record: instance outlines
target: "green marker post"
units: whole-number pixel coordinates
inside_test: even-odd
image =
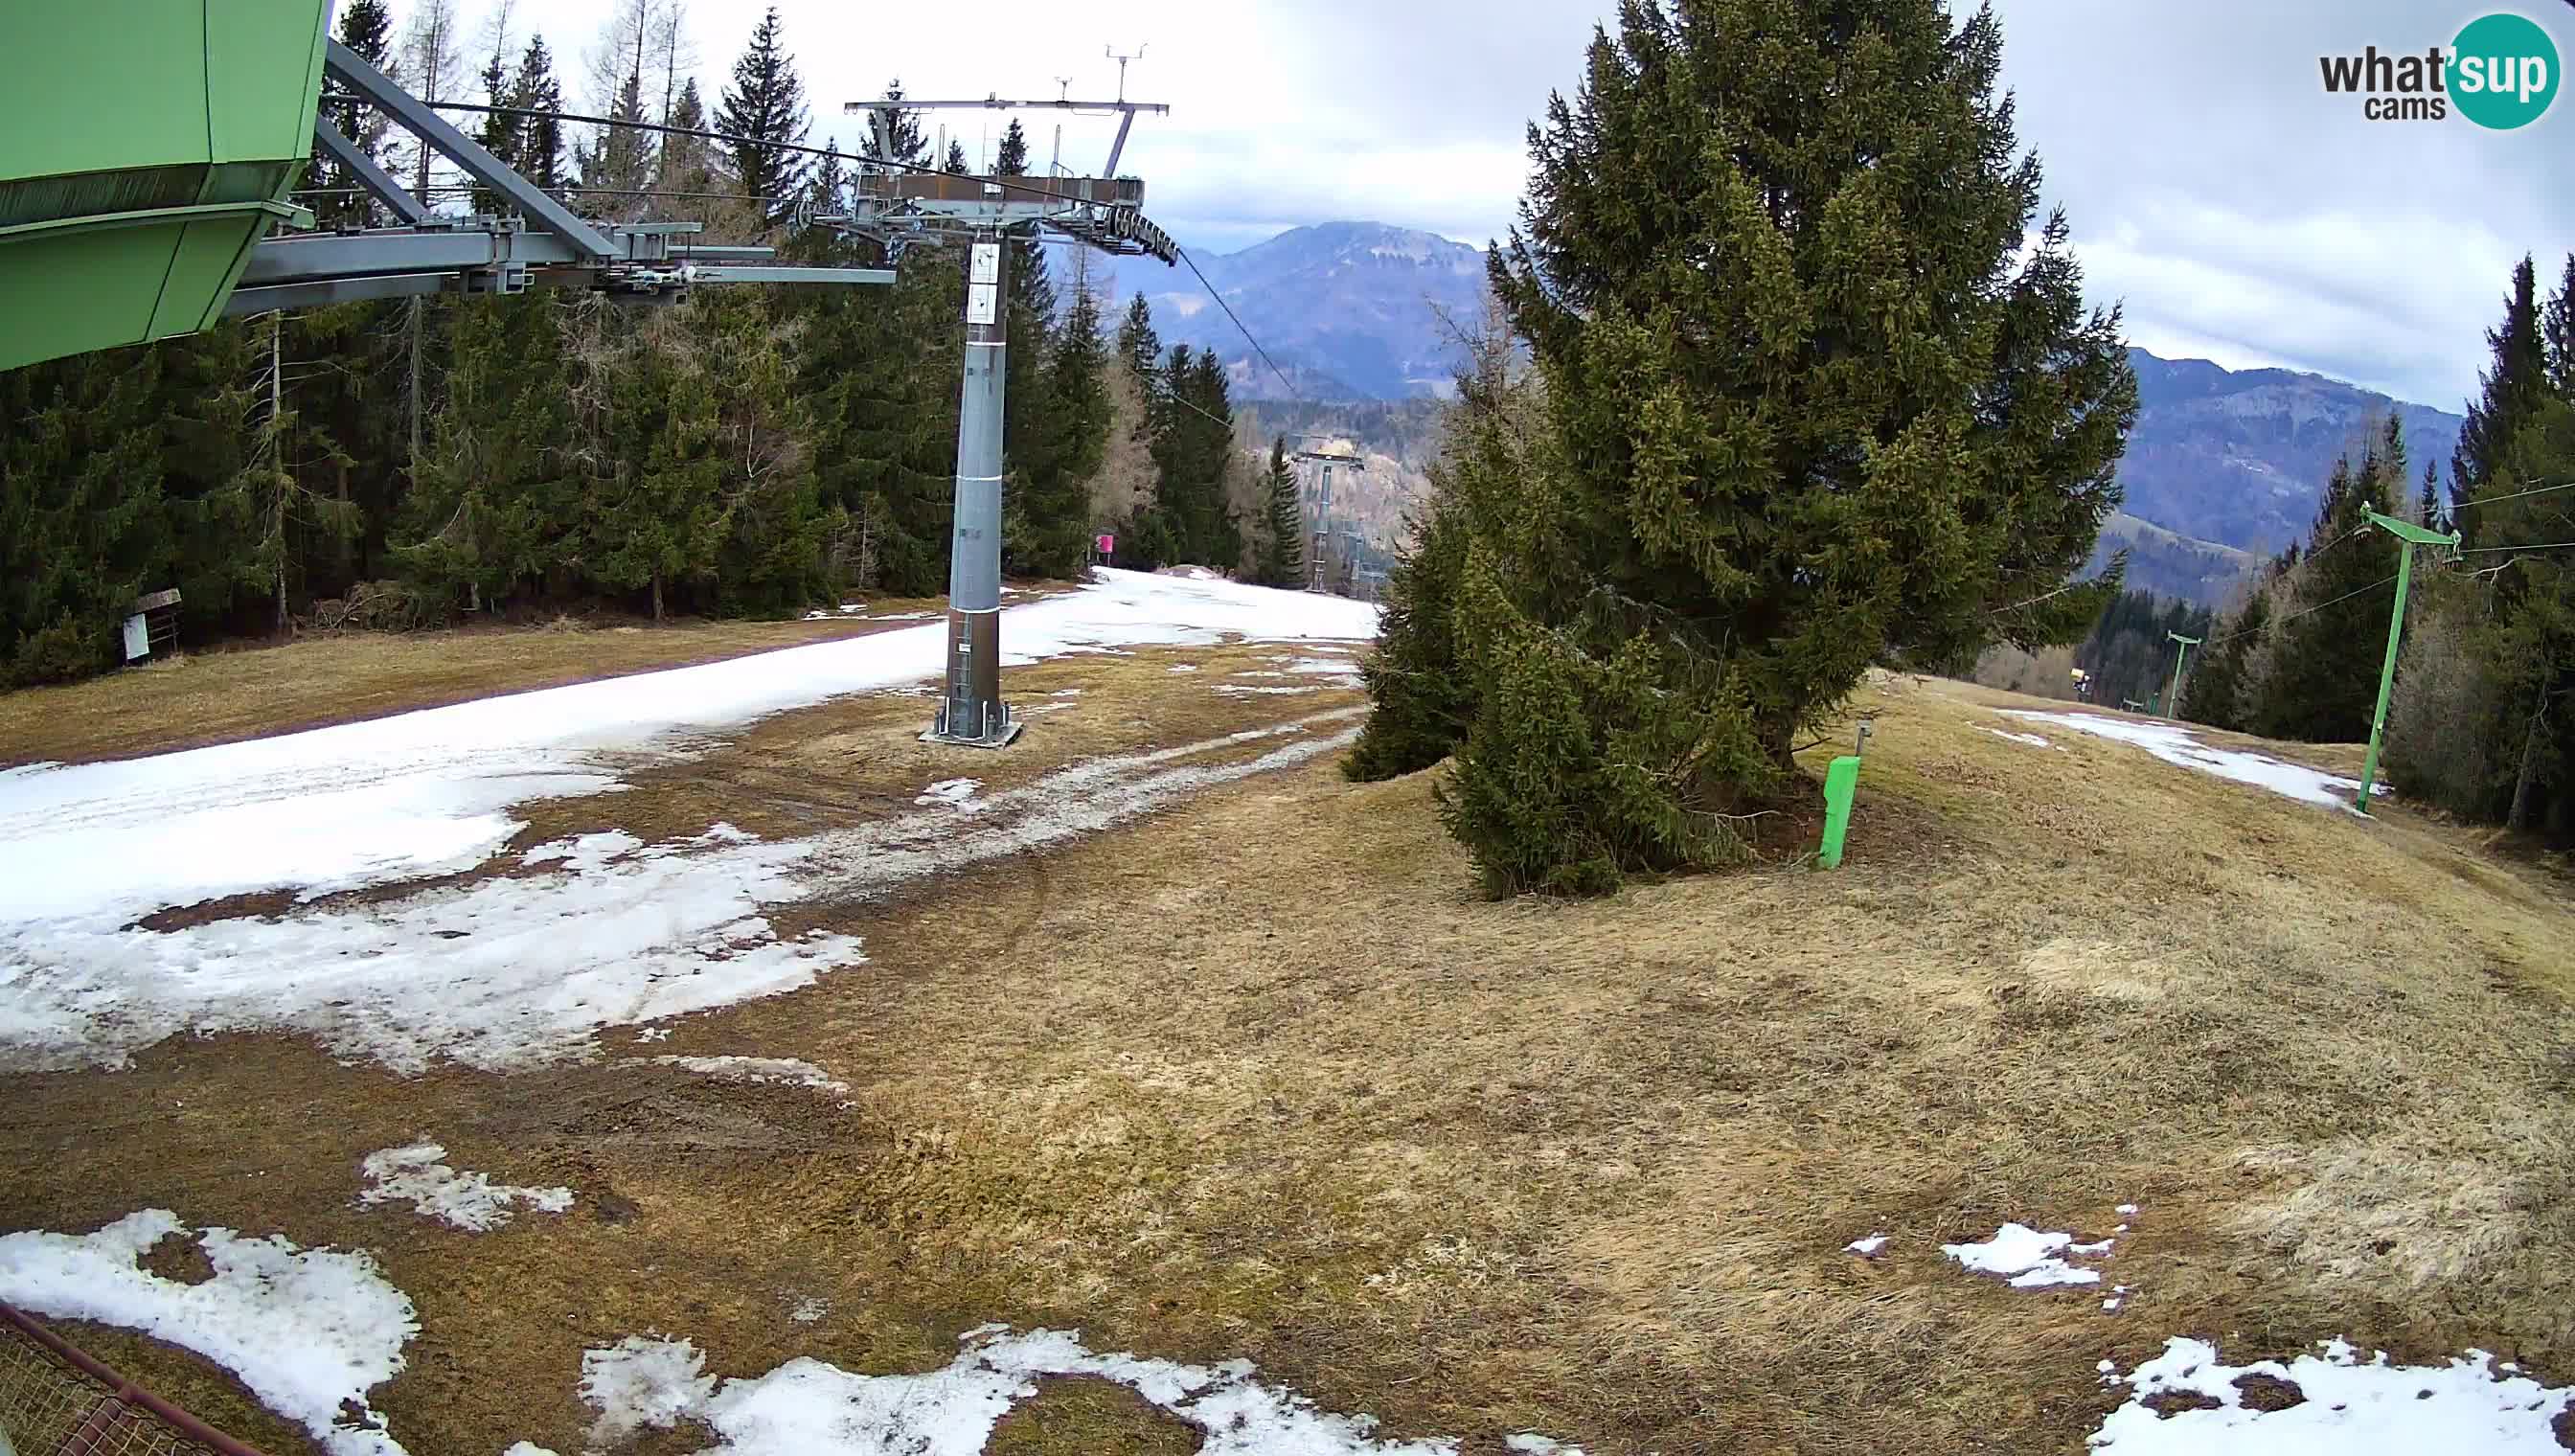
[[[2176,716],[2181,681],[2189,647],[2199,645],[2203,640],[2183,637],[2176,633],[2168,632],[2168,639],[2180,645],[2169,693],[2165,700],[2163,717],[2169,720]]]
[[[2424,545],[2456,549],[2461,539],[2458,533],[2438,533],[2371,511],[2370,521],[2400,538],[2400,560],[2396,592],[2380,684],[2356,806],[2363,815],[2369,813],[2398,655],[2410,582],[2413,546]]]

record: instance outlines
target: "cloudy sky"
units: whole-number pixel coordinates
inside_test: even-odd
[[[2520,133],[2493,133],[2466,123],[2370,123],[2355,98],[2323,93],[2316,58],[2364,47],[2418,54],[2492,8],[2515,8],[2547,25],[2575,64],[2575,0],[1995,0],[2007,37],[2006,80],[2020,93],[2022,139],[2044,158],[2049,196],[2068,208],[2096,302],[2123,302],[2132,341],[2163,354],[2312,369],[2453,410],[2471,390],[2513,261],[2532,251],[2550,276],[2575,243],[2575,97]],[[786,35],[815,103],[817,133],[861,134],[839,103],[875,95],[897,75],[915,97],[1054,96],[1065,77],[1079,96],[1115,94],[1118,68],[1103,51],[1146,49],[1129,73],[1130,95],[1173,105],[1169,117],[1140,119],[1123,168],[1149,179],[1148,211],[1190,247],[1226,252],[1299,224],[1354,217],[1415,227],[1479,245],[1509,227],[1525,173],[1524,126],[1554,88],[1570,88],[1603,0],[993,0],[982,3],[855,5],[846,0],[779,0]],[[760,15],[748,0],[688,0],[690,32],[710,96]],[[609,0],[516,0],[518,25],[542,27],[558,52],[579,55],[599,28]],[[1066,162],[1097,166],[1112,124],[1078,119],[1066,126]],[[937,115],[979,156],[1003,121],[987,112]],[[1043,157],[1055,122],[1032,120]],[[467,12],[488,14],[496,0],[460,0]]]

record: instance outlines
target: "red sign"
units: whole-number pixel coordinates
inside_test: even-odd
[[[1102,534],[1096,537],[1096,548],[1101,555],[1114,555],[1115,543],[1115,537],[1111,534]]]

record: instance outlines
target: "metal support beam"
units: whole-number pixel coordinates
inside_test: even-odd
[[[880,269],[737,265],[729,263],[692,263],[693,281],[710,284],[741,284],[764,283],[795,284],[827,283],[853,285],[893,285],[897,280],[897,273],[890,269]]]
[[[314,307],[359,301],[438,294],[454,284],[454,274],[426,273],[366,277],[321,279],[297,283],[238,287],[228,299],[223,311],[225,318],[243,317],[281,310]]]
[[[414,98],[346,45],[326,37],[325,67],[333,77],[447,157],[529,219],[582,254],[605,263],[622,257],[616,244]]]
[[[316,138],[333,159],[352,173],[366,191],[387,207],[405,224],[416,226],[428,221],[430,213],[422,203],[415,199],[384,169],[327,120],[317,116],[314,130]]]
[[[925,741],[993,748],[1005,747],[1022,729],[1000,698],[1000,564],[1009,250],[998,230],[979,233],[970,247],[966,307],[967,329],[959,431],[950,588],[948,670],[945,697]]]
[[[1113,178],[1117,175],[1118,166],[1134,120],[1134,110],[1127,110],[1122,114],[1118,131],[1106,164],[1103,170],[1105,176]]]

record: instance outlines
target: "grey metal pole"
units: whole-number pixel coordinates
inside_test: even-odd
[[[999,634],[1008,250],[999,231],[977,232],[969,251],[965,344],[951,564],[947,680],[944,700],[926,741],[995,748],[1008,744],[1022,729],[999,694]]]

